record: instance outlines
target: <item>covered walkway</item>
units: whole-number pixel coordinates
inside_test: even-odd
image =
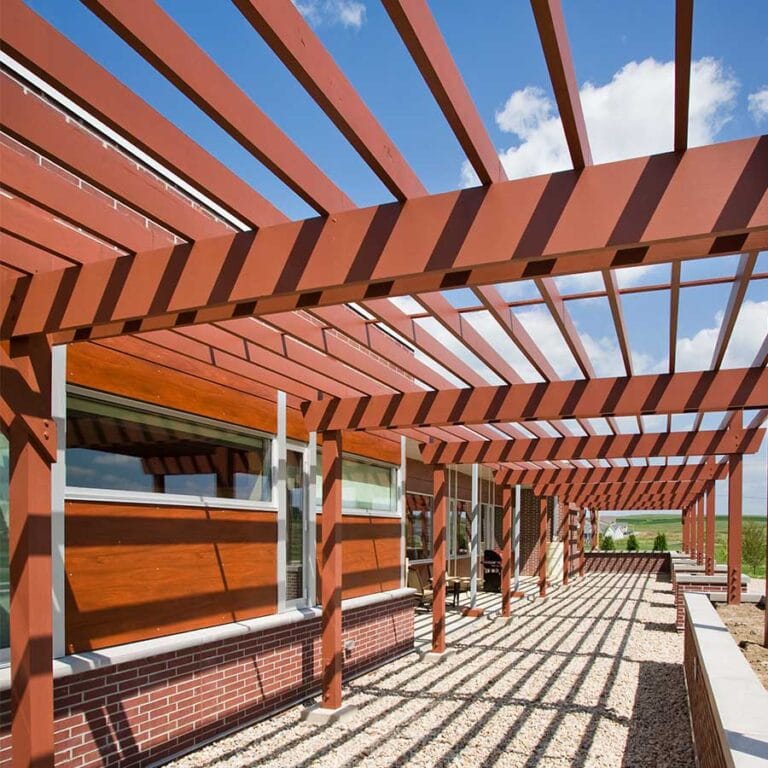
[[[694,766],[682,667],[682,639],[674,630],[674,611],[671,585],[653,575],[603,574],[593,573],[569,586],[555,588],[546,599],[516,600],[510,623],[492,617],[501,604],[497,595],[481,595],[491,617],[471,619],[449,611],[446,642],[454,653],[436,664],[425,661],[415,652],[351,682],[346,699],[360,708],[348,722],[324,728],[301,723],[301,705],[177,761],[174,766],[401,766],[545,766],[672,766],[679,768]],[[430,615],[417,616],[417,648],[429,649],[431,634]]]

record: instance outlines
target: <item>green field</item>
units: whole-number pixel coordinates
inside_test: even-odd
[[[665,533],[669,550],[678,550],[682,549],[681,526],[680,517],[671,515],[639,515],[618,518],[622,523],[626,523],[634,531],[641,550],[651,550],[656,533]],[[718,563],[726,563],[727,517],[716,517],[715,542],[716,559]],[[743,569],[749,576],[760,577],[765,576],[765,559],[763,555],[762,564],[755,570],[751,569],[745,562]],[[745,524],[749,519],[755,522],[765,530],[766,526],[766,517],[743,517]],[[616,551],[625,551],[627,540],[615,541]],[[601,522],[613,519],[611,515],[606,514]]]

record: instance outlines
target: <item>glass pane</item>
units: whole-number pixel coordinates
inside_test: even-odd
[[[68,396],[66,474],[68,487],[124,491],[178,494],[200,497],[229,498],[262,502],[271,500],[271,441],[236,429],[200,423],[182,416],[160,414],[80,396]]]
[[[393,479],[393,470],[389,467],[344,458],[342,465],[342,496],[344,508],[388,512],[392,512],[396,509],[395,486]]]
[[[9,646],[9,606],[10,594],[9,571],[9,502],[8,498],[9,482],[9,444],[7,438],[0,433],[0,648],[5,648]]]
[[[374,464],[345,457],[342,462],[342,503],[344,509],[355,509],[382,512],[395,512],[397,508],[395,471],[392,467]],[[322,505],[322,448],[317,449],[316,482],[315,487],[316,505],[320,509]]]
[[[406,548],[409,561],[432,559],[432,543],[431,514],[432,498],[422,494],[406,494]]]
[[[288,450],[286,465],[287,519],[286,532],[286,601],[295,600],[304,597],[304,578],[303,563],[304,546],[303,542],[305,506],[305,495],[303,461],[303,452]]]

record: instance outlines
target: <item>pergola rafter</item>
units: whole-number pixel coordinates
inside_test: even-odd
[[[521,461],[541,461],[620,458],[644,458],[650,456],[724,455],[734,453],[753,453],[758,451],[764,435],[764,430],[733,431],[721,430],[717,431],[655,433],[624,435],[551,438],[531,440],[489,440],[463,443],[458,445],[437,442],[422,444],[421,449],[422,460],[428,464],[454,464],[497,463]]]
[[[434,651],[443,651],[448,464],[486,463],[503,489],[502,612],[509,615],[511,484],[530,485],[538,498],[540,594],[546,593],[547,498],[553,494],[579,511],[578,532],[583,553],[584,509],[692,509],[714,521],[714,480],[729,478],[729,515],[735,522],[728,555],[729,601],[739,600],[742,456],[758,449],[768,408],[768,335],[750,367],[722,368],[747,291],[757,278],[758,252],[768,247],[768,135],[688,149],[693,2],[676,0],[673,152],[594,166],[560,0],[532,0],[531,5],[573,169],[511,181],[426,1],[384,0],[385,9],[483,186],[431,195],[295,6],[262,0],[233,0],[239,10],[396,200],[361,209],[250,98],[157,2],[83,1],[143,58],[320,215],[290,222],[278,209],[18,0],[5,0],[0,35],[9,66],[0,75],[0,248],[0,358],[15,387],[0,403],[1,420],[11,436],[11,522],[16,596],[11,606],[14,715],[14,762],[41,767],[53,764],[51,655],[38,638],[50,638],[48,509],[51,450],[49,373],[52,345],[85,342],[88,353],[141,360],[245,393],[304,409],[306,430],[322,433],[325,493],[322,524],[323,700],[328,707],[341,704],[341,432],[368,429],[389,439],[428,440],[421,453],[433,469],[435,578]],[[680,293],[683,287],[730,284],[730,293],[709,369],[679,372],[677,342]],[[624,294],[669,291],[669,374],[636,375],[622,304]],[[592,297],[608,303],[626,376],[598,377],[567,303]],[[546,306],[582,378],[562,381],[549,348],[524,327],[515,309]],[[681,261],[739,253],[735,276],[681,281]],[[543,382],[531,384],[468,313],[486,313],[499,337],[515,345]],[[662,283],[621,287],[616,269],[670,263],[670,278]],[[723,456],[684,466],[601,466],[605,462],[679,456]],[[603,286],[595,291],[561,292],[554,279],[587,272],[599,274]],[[540,295],[506,302],[500,283],[532,280]],[[45,534],[31,551],[22,534],[31,509],[39,510]],[[667,415],[668,433],[645,434],[642,415]],[[697,413],[692,433],[671,433],[671,415]],[[727,411],[721,430],[701,432],[701,413]],[[685,527],[688,549],[703,549],[702,527],[693,542],[688,512]],[[640,434],[622,432],[619,417],[636,418]],[[605,418],[613,434],[598,436],[592,418]],[[477,359],[505,384],[493,387]],[[744,408],[758,412],[743,428]],[[462,287],[457,304],[447,292]]]

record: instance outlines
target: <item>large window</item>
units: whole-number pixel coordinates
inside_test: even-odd
[[[406,534],[406,553],[409,561],[428,560],[432,558],[432,497],[421,494],[406,493],[406,522],[405,526]]]
[[[0,649],[8,648],[9,644],[9,619],[10,597],[9,568],[9,502],[8,498],[9,484],[9,446],[7,438],[0,433]]]
[[[397,490],[396,467],[368,462],[344,456],[342,462],[342,505],[344,510],[392,514],[397,513]],[[316,500],[318,511],[322,510],[322,451],[318,448],[317,457]]]
[[[202,498],[233,499],[256,502],[269,502],[272,498],[271,458],[271,440],[245,430],[164,410],[146,408],[137,403],[114,402],[78,393],[69,393],[67,401],[66,481],[69,489],[95,489],[110,492],[169,494]]]

